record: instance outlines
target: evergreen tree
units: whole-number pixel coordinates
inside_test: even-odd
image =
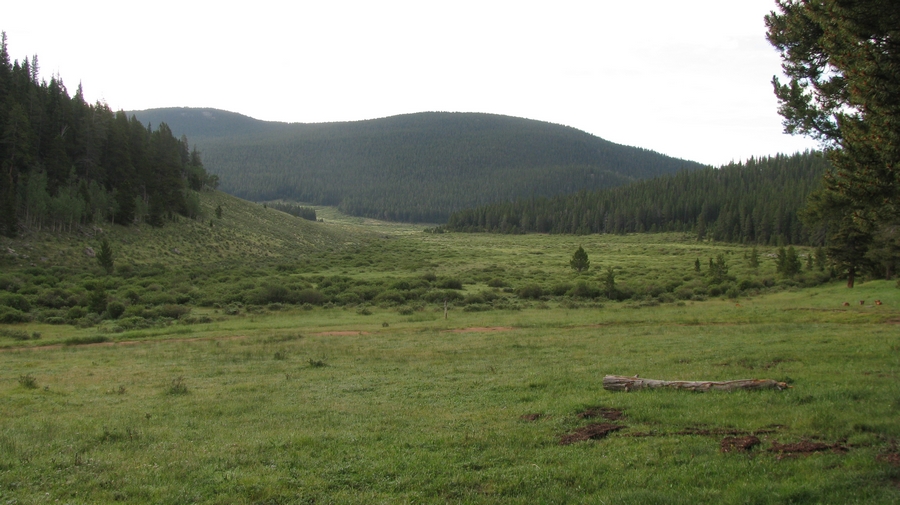
[[[850,288],[877,227],[900,217],[900,110],[897,99],[900,93],[900,45],[897,40],[900,23],[900,4],[892,0],[777,0],[779,10],[766,17],[768,39],[781,53],[783,68],[790,81],[784,84],[774,77],[773,83],[787,133],[813,136],[823,144],[834,167],[824,178],[824,186],[811,201],[807,219],[828,229],[829,254],[847,273]]]
[[[615,278],[615,273],[613,267],[609,266],[606,270],[606,274],[604,278],[604,290],[605,294],[608,299],[613,300],[617,298],[617,292]]]
[[[111,274],[114,269],[114,255],[108,240],[104,237],[100,244],[99,251],[96,255],[97,260],[100,266],[105,270],[107,274]]]
[[[751,268],[755,269],[759,267],[759,253],[757,247],[754,245],[751,250],[749,256],[748,263]]]
[[[587,270],[590,266],[590,262],[587,254],[584,250],[582,246],[580,246],[575,252],[570,262],[570,266],[577,272],[582,272]]]

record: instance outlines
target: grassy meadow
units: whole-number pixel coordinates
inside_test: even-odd
[[[758,247],[759,265],[753,267],[751,247],[703,242],[679,234],[612,236],[508,236],[423,233],[420,228],[344,218],[328,208],[318,210],[325,222],[313,223],[215,194],[203,197],[208,213],[223,205],[223,217],[163,228],[117,228],[65,238],[33,234],[3,244],[1,287],[8,313],[23,320],[0,325],[0,500],[4,503],[657,503],[898,503],[900,497],[900,291],[894,281],[866,280],[850,290],[813,267],[789,279],[775,273],[775,247]],[[611,392],[601,388],[606,374],[673,380],[777,379],[793,386],[786,390],[693,393],[670,390]],[[82,250],[96,245],[100,236],[108,237],[116,256],[116,271],[106,275]],[[592,268],[577,274],[568,264],[579,245],[588,253]],[[720,257],[728,266],[725,277],[711,280],[708,264]],[[571,441],[591,425],[606,426],[593,440]],[[93,312],[101,290],[107,305]],[[615,292],[607,291],[610,267],[614,276]]]

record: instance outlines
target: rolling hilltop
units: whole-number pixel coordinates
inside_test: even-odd
[[[260,121],[239,114],[212,109],[170,108],[131,112],[144,124],[167,123],[176,135],[186,134],[202,153],[206,167],[219,176],[222,190],[248,200],[265,201],[282,199],[337,206],[348,214],[392,220],[420,222],[444,222],[452,212],[485,204],[533,196],[547,196],[619,186],[635,181],[702,166],[697,163],[668,157],[652,151],[619,145],[570,127],[520,118],[478,113],[425,112],[364,121],[314,124],[294,124]]]

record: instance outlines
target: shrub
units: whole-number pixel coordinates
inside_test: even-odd
[[[600,292],[599,288],[590,285],[585,281],[579,281],[567,294],[572,297],[583,298],[595,298],[599,296]]]
[[[543,297],[543,290],[541,286],[536,284],[531,284],[525,286],[518,289],[516,293],[518,297],[522,298],[531,299],[537,299]]]
[[[24,375],[19,376],[18,381],[19,385],[28,389],[34,389],[38,387],[36,378],[29,373]]]
[[[27,332],[22,330],[4,329],[0,329],[0,336],[14,339],[15,340],[28,340],[29,336]]]
[[[463,285],[461,280],[457,279],[442,279],[436,286],[443,289],[450,289],[459,290],[463,289]]]
[[[554,296],[564,296],[574,287],[568,283],[561,283],[555,285],[550,289],[550,293]]]
[[[296,293],[294,297],[297,303],[305,304],[320,305],[325,302],[325,296],[320,292],[314,289],[308,288],[307,289],[303,289]]]
[[[0,294],[0,306],[4,306],[16,309],[22,312],[28,312],[31,310],[31,306],[27,299],[24,296],[16,294]]]
[[[506,286],[506,282],[501,279],[497,278],[493,278],[486,282],[489,287],[497,288],[501,288]]]
[[[426,293],[423,297],[424,300],[430,303],[443,303],[445,300],[450,302],[463,299],[463,295],[457,291],[447,290],[434,290]]]
[[[81,345],[93,344],[106,342],[110,340],[106,336],[98,335],[82,337],[71,337],[64,340],[64,345],[68,346]]]
[[[381,304],[392,305],[402,304],[405,300],[403,294],[395,290],[389,290],[381,293],[374,298],[374,301]]]
[[[184,395],[188,393],[188,389],[183,377],[179,376],[171,381],[166,391],[167,394],[172,395]]]
[[[173,319],[177,319],[186,314],[190,313],[191,308],[179,305],[167,304],[155,308],[153,312],[157,317],[164,317]]]
[[[335,297],[335,302],[341,305],[355,305],[360,303],[364,300],[357,293],[350,291],[346,291],[348,292],[341,293]]]
[[[27,322],[31,319],[29,315],[10,307],[0,306],[0,323],[9,324]]]
[[[106,309],[107,313],[111,319],[117,319],[122,316],[126,309],[125,305],[117,301],[113,301],[108,303]]]

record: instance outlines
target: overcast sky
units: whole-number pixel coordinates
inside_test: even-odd
[[[325,122],[367,119],[423,111],[485,112],[529,118],[572,126],[611,141],[718,166],[754,156],[790,153],[816,147],[812,140],[784,135],[770,81],[780,71],[780,57],[765,39],[764,15],[775,8],[774,0],[687,0],[419,1],[260,0],[238,4],[192,0],[147,2],[53,1],[7,1],[0,18],[0,29],[7,33],[10,58],[19,60],[37,54],[43,78],[59,74],[72,96],[81,81],[87,101],[103,100],[114,110],[139,110],[162,107],[210,107],[241,113],[258,119],[291,122]]]

